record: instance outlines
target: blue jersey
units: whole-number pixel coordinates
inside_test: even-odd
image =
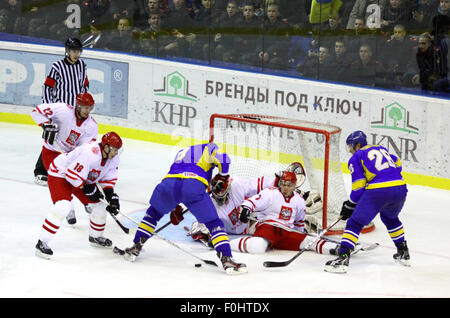
[[[365,189],[387,188],[406,184],[401,174],[401,161],[394,155],[390,154],[386,148],[378,145],[367,145],[355,152],[349,161],[348,166],[351,173],[352,183],[352,191],[349,198],[354,202],[358,202]]]
[[[212,171],[216,166],[221,174],[228,174],[229,171],[230,159],[227,154],[218,152],[218,146],[213,143],[204,144],[194,145],[183,149],[178,152],[172,165],[168,173],[164,178],[190,178],[199,180],[207,186],[212,177]]]

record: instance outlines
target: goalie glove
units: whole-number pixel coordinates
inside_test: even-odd
[[[43,131],[42,137],[48,144],[53,145],[55,139],[58,132],[58,128],[56,124],[49,123],[45,123],[42,125]]]
[[[191,228],[186,235],[189,236],[191,236],[193,240],[200,240],[205,239],[209,240],[210,233],[208,229],[205,224],[197,222],[196,220],[192,225]]]
[[[349,200],[348,200],[344,202],[340,213],[340,216],[342,216],[342,220],[346,220],[350,218],[357,204]]]
[[[240,206],[239,217],[240,221],[244,223],[247,223],[251,214],[251,209],[245,206]]]
[[[82,189],[84,193],[90,201],[95,202],[95,203],[104,198],[103,194],[100,192],[96,185],[97,184],[84,184]]]
[[[112,188],[106,188],[105,190],[104,188],[105,198],[106,200],[109,204],[106,208],[107,211],[114,216],[118,214],[120,209],[119,197],[114,191]]]
[[[320,193],[318,191],[314,190],[304,192],[300,190],[295,190],[300,194],[305,201],[306,209],[306,214],[314,214],[320,211],[322,211],[323,205],[323,204]]]
[[[177,225],[182,221],[184,220],[183,212],[183,208],[179,205],[178,205],[171,211],[170,216],[170,220],[173,225]]]

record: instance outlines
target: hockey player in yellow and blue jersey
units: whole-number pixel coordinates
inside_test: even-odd
[[[351,252],[357,244],[361,230],[367,225],[380,213],[380,217],[387,229],[397,249],[397,253],[393,255],[394,259],[404,265],[409,267],[409,252],[406,242],[402,223],[398,217],[406,199],[407,193],[407,186],[401,175],[401,161],[394,155],[390,154],[386,148],[378,145],[368,145],[366,135],[361,131],[355,131],[348,136],[346,143],[349,151],[352,155],[348,163],[348,167],[351,173],[352,183],[352,189],[349,200],[344,202],[341,211],[342,220],[348,220],[340,244],[339,257],[326,263],[325,272],[346,273]]]
[[[218,173],[214,178],[222,180],[219,184],[224,185],[228,184],[230,159],[226,153],[220,153],[217,145],[213,143],[206,143],[191,146],[183,149],[177,153],[168,173],[156,187],[153,192],[149,202],[150,206],[141,222],[134,238],[132,247],[125,249],[125,257],[132,262],[139,254],[145,241],[153,235],[158,221],[166,214],[171,212],[178,204],[183,203],[196,218],[200,222],[205,224],[211,234],[211,241],[225,270],[229,274],[247,273],[246,265],[233,260],[228,237],[225,231],[223,222],[219,218],[215,207],[207,191],[208,186],[214,169],[218,167]]]

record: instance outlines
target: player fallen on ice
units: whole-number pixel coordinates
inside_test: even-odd
[[[111,248],[112,244],[111,240],[103,236],[106,223],[106,212],[117,215],[120,208],[119,197],[114,191],[118,175],[118,168],[120,160],[118,154],[119,150],[122,146],[122,141],[119,135],[114,132],[104,134],[100,142],[92,141],[84,144],[67,153],[60,154],[51,162],[48,172],[48,187],[53,205],[43,223],[36,248],[36,255],[47,259],[52,256],[53,252],[49,244],[60,228],[64,219],[70,211],[72,206],[71,201],[73,196],[77,197],[83,204],[92,204],[93,208],[90,215],[89,240],[92,246]],[[104,198],[108,202],[108,206],[99,200]],[[101,191],[98,187],[103,188],[104,196]]]
[[[130,261],[134,261],[141,251],[144,243],[152,236],[158,222],[165,214],[169,213],[182,203],[186,206],[199,222],[205,224],[211,234],[213,246],[227,274],[234,274],[247,273],[246,264],[236,262],[233,258],[228,237],[223,223],[218,216],[216,209],[207,191],[213,170],[217,167],[220,180],[227,183],[229,179],[229,173],[230,157],[224,153],[219,153],[218,145],[211,143],[194,145],[183,149],[177,153],[168,173],[154,190],[149,201],[150,205],[140,224],[133,241],[135,245],[125,249],[125,258]]]
[[[394,259],[404,266],[410,266],[410,256],[405,237],[403,225],[398,216],[401,211],[407,196],[407,186],[401,175],[401,161],[394,155],[390,154],[386,148],[378,145],[368,145],[366,135],[361,131],[355,131],[348,136],[346,143],[349,151],[352,155],[348,163],[348,167],[351,174],[352,184],[352,189],[349,200],[344,202],[340,214],[343,220],[347,220],[346,227],[341,239],[341,244],[338,254],[338,258],[327,262],[324,271],[336,273],[347,273],[351,253],[358,241],[361,230],[373,220],[378,213],[397,249],[397,253],[393,254]]]
[[[248,253],[264,253],[269,249],[291,250],[298,251],[317,238],[304,232],[304,228],[306,213],[306,207],[304,198],[296,191],[297,181],[297,177],[295,173],[290,171],[284,171],[281,176],[277,187],[270,187],[263,190],[259,193],[245,200],[241,205],[239,209],[239,218],[241,222],[247,223],[250,219],[252,214],[256,214],[256,222],[253,236],[246,236],[235,239],[230,242],[232,250]],[[310,248],[320,254],[325,253],[335,255],[339,244],[324,239],[320,239]]]
[[[95,102],[91,94],[87,93],[79,93],[76,98],[76,106],[74,107],[68,104],[62,102],[54,103],[44,103],[35,107],[31,113],[31,116],[38,125],[43,128],[42,139],[43,143],[41,155],[42,166],[45,171],[45,184],[47,184],[47,172],[52,161],[62,152],[70,152],[76,147],[88,142],[97,140],[98,134],[98,124],[90,114],[93,111]],[[76,224],[76,219],[73,205],[70,212],[67,216],[67,222],[70,224]],[[85,206],[86,212],[91,213],[90,206]]]
[[[271,187],[278,187],[281,175],[284,171],[276,172],[274,177],[266,176],[255,178],[230,177],[229,182],[222,182],[217,176],[212,179],[211,186],[211,197],[220,217],[224,224],[227,233],[235,235],[253,235],[255,230],[256,221],[251,219],[247,222],[242,222],[239,218],[239,212],[242,210],[241,205],[247,198],[259,193],[264,189]],[[306,202],[306,214],[312,214],[322,209],[322,202],[320,198],[320,194],[314,190],[302,192],[300,188],[306,179],[306,174],[302,165],[298,162],[293,162],[287,167],[285,171],[294,172],[296,176],[296,180],[295,191],[299,193]],[[208,245],[210,234],[204,224],[195,221],[188,233],[193,239]],[[171,215],[172,224],[174,219],[175,210]]]

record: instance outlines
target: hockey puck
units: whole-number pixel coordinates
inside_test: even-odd
[[[201,263],[197,263],[196,265],[195,263],[195,267],[200,267],[203,265]]]

